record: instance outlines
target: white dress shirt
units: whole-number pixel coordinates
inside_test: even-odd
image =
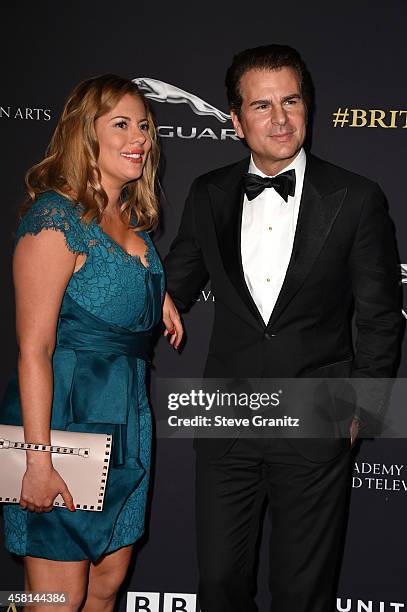
[[[302,148],[295,159],[278,174],[294,169],[296,173],[296,183],[294,196],[288,196],[287,202],[272,188],[267,188],[258,196],[250,202],[245,194],[243,205],[241,233],[241,252],[244,275],[247,286],[256,305],[265,323],[267,324],[274,308],[283,283],[291,256],[296,228],[303,185],[306,162],[306,154]],[[251,158],[248,171],[263,177],[267,176],[258,169]]]

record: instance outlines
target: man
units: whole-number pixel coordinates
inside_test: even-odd
[[[226,84],[232,119],[237,135],[248,143],[251,158],[208,173],[194,181],[185,207],[179,231],[165,262],[169,293],[181,309],[190,305],[209,278],[215,298],[215,317],[205,374],[213,378],[310,377],[393,377],[400,343],[401,309],[398,264],[394,237],[383,194],[376,183],[304,153],[303,145],[312,102],[309,76],[300,55],[291,47],[273,45],[246,50],[236,56],[226,75]],[[333,612],[350,482],[351,446],[357,434],[357,419],[352,420],[350,439],[298,440],[271,439],[197,440],[197,527],[200,576],[199,598],[202,612],[253,612],[257,609],[253,599],[256,544],[263,501],[268,496],[272,524],[270,578],[274,612]],[[356,350],[352,343],[351,320],[354,305],[356,314]],[[165,313],[166,322],[177,317],[169,305]]]

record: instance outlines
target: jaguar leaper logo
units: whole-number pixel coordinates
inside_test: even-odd
[[[144,77],[138,77],[133,80],[144,94],[148,98],[157,102],[175,104],[187,104],[195,114],[200,115],[213,116],[219,121],[223,123],[227,122],[231,118],[229,114],[225,113],[209,103],[194,94],[184,90],[178,87],[160,80]]]

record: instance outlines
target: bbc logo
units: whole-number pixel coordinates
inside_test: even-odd
[[[127,597],[127,603],[126,612],[197,612],[197,598],[196,594],[173,593],[139,592],[128,592]]]

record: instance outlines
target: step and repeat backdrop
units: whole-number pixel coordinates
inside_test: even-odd
[[[235,134],[228,113],[223,80],[233,55],[241,49],[273,42],[292,45],[301,52],[313,76],[316,92],[316,110],[310,142],[314,154],[379,182],[388,197],[391,214],[396,226],[401,260],[400,281],[407,277],[407,218],[405,193],[407,122],[405,59],[407,8],[404,0],[364,0],[333,3],[294,0],[289,3],[174,2],[87,1],[55,2],[39,1],[3,5],[1,24],[2,67],[0,101],[2,216],[1,231],[1,391],[15,364],[16,353],[11,275],[10,268],[16,211],[23,197],[23,177],[26,169],[42,157],[67,94],[79,80],[110,71],[134,79],[149,98],[158,123],[163,155],[161,178],[163,193],[161,228],[154,238],[163,257],[177,229],[187,192],[194,176],[242,158],[248,153]],[[355,457],[352,499],[345,553],[337,600],[337,612],[398,612],[407,609],[406,517],[407,513],[407,443],[406,439],[364,441]],[[194,453],[191,440],[156,440],[147,532],[139,544],[117,610],[132,612],[197,612],[196,594],[197,576],[194,523]],[[188,339],[179,355],[162,338],[157,344],[151,380],[153,386],[157,377],[199,377],[205,363],[215,297],[208,285],[184,320]],[[258,601],[261,612],[271,607],[267,583],[269,521],[266,512],[258,564]],[[0,548],[0,589],[23,589],[22,563]],[[406,376],[407,362],[404,356],[398,375]]]

